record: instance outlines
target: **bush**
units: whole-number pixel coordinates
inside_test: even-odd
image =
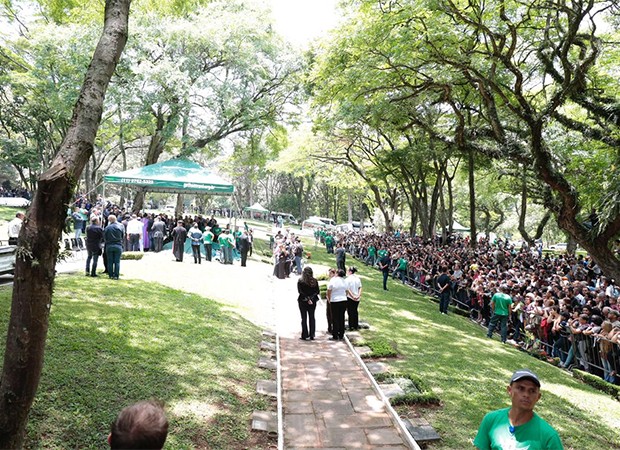
[[[366,341],[364,341],[364,345],[368,346],[371,350],[371,353],[363,356],[365,358],[375,358],[390,357],[394,357],[398,356],[398,354],[394,344],[383,338],[376,338]]]
[[[576,369],[572,369],[573,377],[578,379],[595,388],[611,395],[615,399],[620,401],[620,386],[615,385],[608,382],[595,375],[593,375],[587,372]]]
[[[412,374],[394,373],[383,373],[375,375],[375,379],[379,382],[388,382],[400,378],[404,378],[410,380],[420,392],[408,392],[402,395],[395,396],[389,400],[392,405],[401,405],[424,404],[440,405],[441,399],[434,393],[430,389],[423,379]]]
[[[121,255],[121,260],[140,260],[143,258],[144,254],[143,252],[127,251],[128,252],[123,252]]]

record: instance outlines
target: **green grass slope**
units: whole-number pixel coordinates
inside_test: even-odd
[[[270,376],[257,368],[261,330],[240,317],[223,311],[221,305],[198,296],[135,280],[112,283],[108,280],[65,275],[57,278],[43,374],[28,428],[27,447],[51,449],[84,448],[105,449],[110,424],[122,407],[142,399],[157,398],[165,402],[170,424],[170,430],[166,448],[210,448],[214,449],[253,448],[249,424],[252,410],[268,408],[267,399],[255,393],[256,381]],[[0,291],[0,335],[6,335],[11,289],[3,287]]]

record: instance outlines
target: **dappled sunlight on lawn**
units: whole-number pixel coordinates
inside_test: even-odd
[[[584,385],[574,381],[573,385],[545,382],[543,386],[543,401],[546,391],[562,399],[573,406],[581,408],[596,417],[600,421],[615,429],[620,428],[620,415],[617,414],[620,409],[620,403],[606,394],[600,393],[585,392]]]
[[[168,406],[168,410],[178,417],[192,416],[201,420],[208,420],[219,412],[219,407],[216,405],[202,401],[194,400],[190,400],[188,401],[181,401],[171,402]]]
[[[397,316],[407,320],[417,321],[421,321],[422,319],[411,311],[402,309],[403,310],[397,310],[393,313]]]

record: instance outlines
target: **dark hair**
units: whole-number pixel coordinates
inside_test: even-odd
[[[168,431],[168,422],[162,404],[156,401],[141,401],[123,409],[112,424],[111,428],[110,443],[111,449],[162,449],[166,439]]]
[[[309,286],[314,286],[318,284],[317,280],[313,277],[313,271],[311,267],[305,267],[302,271],[302,273],[300,281],[301,282]]]
[[[337,272],[337,276],[341,277],[345,277],[346,274],[344,270],[342,269],[338,269]]]
[[[350,266],[348,270],[353,274],[357,272],[357,268],[354,266]]]

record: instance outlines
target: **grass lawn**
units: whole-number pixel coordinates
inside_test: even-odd
[[[270,400],[255,393],[257,379],[270,378],[268,373],[257,368],[261,330],[242,318],[222,309],[220,304],[198,296],[135,280],[111,283],[107,278],[94,279],[73,275],[61,275],[57,278],[43,374],[28,426],[27,447],[51,449],[85,448],[105,449],[110,423],[124,406],[142,399],[157,398],[165,402],[170,424],[166,449],[197,448],[226,449],[265,447],[264,435],[250,432],[251,411],[268,409]],[[0,293],[0,336],[6,336],[10,299],[10,288],[1,288]]]
[[[369,322],[372,330],[361,330],[366,339],[383,338],[394,344],[400,356],[386,361],[394,370],[415,375],[423,379],[431,390],[441,398],[441,407],[419,407],[415,410],[426,418],[442,437],[441,443],[428,446],[433,449],[473,449],[471,442],[485,413],[492,410],[510,406],[506,388],[510,376],[517,368],[528,367],[535,371],[542,380],[542,397],[535,410],[557,429],[566,449],[585,450],[620,449],[620,403],[610,397],[575,379],[567,372],[536,359],[509,346],[503,345],[497,339],[487,340],[484,330],[464,317],[453,314],[446,316],[440,315],[438,304],[394,280],[389,279],[388,292],[382,291],[381,274],[347,255],[347,262],[358,267],[364,292],[359,310],[360,320]],[[335,257],[326,253],[323,245],[315,252],[313,240],[304,239],[306,250],[312,250],[311,262],[335,267]],[[399,408],[404,414],[411,411]]]
[[[8,221],[12,220],[15,216],[16,213],[21,212],[25,213],[26,209],[25,208],[21,208],[5,206],[0,206],[0,220]]]

